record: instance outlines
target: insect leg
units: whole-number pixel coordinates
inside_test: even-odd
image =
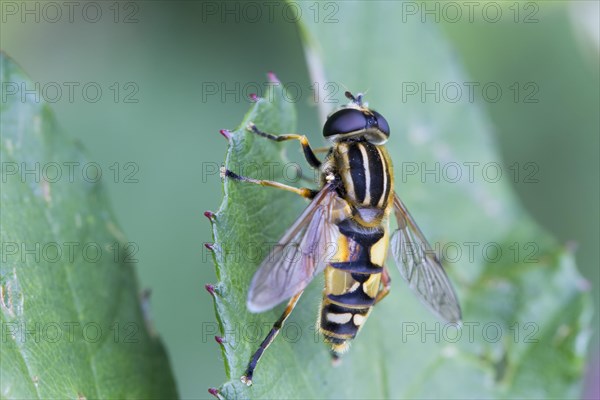
[[[298,178],[306,182],[317,183],[319,183],[319,179],[318,175],[317,175],[312,178],[310,178],[303,173],[301,169],[298,172]],[[314,148],[312,149],[314,153],[328,153],[331,149],[331,147],[317,147],[319,148]],[[317,173],[320,174],[320,170],[316,170]]]
[[[384,298],[389,294],[391,287],[391,279],[389,275],[389,273],[386,266],[384,266],[383,269],[381,280],[383,287],[378,293],[376,297],[374,305],[381,301]]]
[[[222,177],[226,176],[232,179],[251,183],[263,186],[267,186],[276,188],[292,192],[297,194],[303,197],[310,199],[314,198],[318,192],[307,188],[298,188],[283,184],[278,182],[266,180],[260,180],[242,176],[238,175],[231,171],[223,167],[221,170],[221,175]]]
[[[303,149],[304,155],[308,163],[314,168],[318,168],[321,166],[321,162],[316,156],[307,139],[304,135],[293,134],[275,135],[263,132],[258,129],[253,123],[249,123],[248,130],[258,135],[277,142],[292,140],[296,140],[300,141]]]
[[[280,317],[274,324],[272,328],[257,350],[253,355],[247,367],[245,374],[241,377],[241,381],[250,387],[252,384],[252,379],[254,371],[258,363],[264,352],[277,336],[284,323],[295,307],[303,291],[301,291],[290,299],[283,313]]]

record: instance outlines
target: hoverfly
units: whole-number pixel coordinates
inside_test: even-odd
[[[391,281],[385,263],[389,245],[402,276],[418,298],[443,320],[453,323],[460,323],[461,312],[455,292],[439,260],[405,206],[393,189],[393,173],[391,160],[384,146],[390,135],[389,125],[384,117],[364,104],[361,95],[355,96],[346,91],[350,103],[329,115],[323,129],[323,136],[331,142],[324,160],[320,162],[305,136],[296,134],[275,135],[261,131],[251,122],[248,127],[251,132],[274,141],[299,140],[308,164],[320,171],[320,190],[291,187],[278,182],[248,178],[223,168],[222,175],[232,179],[287,190],[312,200],[309,205],[273,248],[259,267],[250,284],[247,302],[248,311],[257,313],[266,311],[288,299],[287,307],[251,359],[241,380],[250,387],[256,366],[267,347],[272,343],[309,283],[323,271],[325,275],[325,285],[318,321],[319,329],[330,349],[333,360],[337,361],[363,326],[373,307],[389,293]],[[393,209],[398,228],[392,235],[389,231],[389,218]]]

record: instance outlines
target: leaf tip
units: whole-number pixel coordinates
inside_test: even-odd
[[[268,80],[273,83],[280,83],[280,81],[274,72],[270,71],[267,74]]]
[[[208,393],[210,394],[218,399],[222,399],[222,395],[221,397],[219,390],[215,388],[208,388]]]
[[[208,293],[212,296],[215,297],[215,290],[214,285],[210,284],[205,284],[205,288]]]
[[[220,131],[219,129],[219,133],[228,140],[232,139],[231,138],[231,132],[229,130],[225,129],[221,129]]]
[[[223,345],[224,342],[224,338],[220,336],[215,336],[214,338],[215,340],[218,344]]]
[[[204,243],[204,246],[209,250],[214,251],[214,243]]]
[[[215,217],[215,214],[213,212],[209,211],[206,211],[202,214],[212,222]]]

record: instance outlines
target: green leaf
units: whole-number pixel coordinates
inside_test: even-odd
[[[248,285],[263,256],[307,204],[293,194],[225,179],[223,204],[213,220],[215,259],[219,281],[215,288],[215,308],[222,329],[224,361],[229,379],[219,390],[224,398],[435,398],[578,397],[590,327],[591,306],[586,282],[579,275],[571,253],[540,229],[519,205],[510,187],[510,170],[504,169],[494,145],[492,130],[481,108],[464,98],[457,103],[402,97],[402,82],[433,85],[437,82],[469,82],[437,27],[417,21],[400,24],[401,2],[340,2],[335,17],[340,23],[317,23],[309,17],[314,10],[304,7],[301,28],[312,78],[325,88],[325,76],[357,92],[368,89],[367,101],[388,119],[393,133],[387,146],[395,164],[396,189],[434,246],[440,250],[463,307],[463,330],[437,322],[409,292],[392,262],[387,262],[392,275],[392,292],[373,312],[339,368],[332,367],[327,349],[313,332],[323,283],[321,278],[309,286],[279,337],[266,352],[255,373],[254,386],[247,388],[239,380],[250,357],[282,311],[282,306],[262,314],[250,314],[245,307]],[[266,131],[279,134],[295,131],[293,107],[276,87],[272,96],[255,104],[230,139],[226,164],[233,172],[302,186],[286,175],[282,147],[294,149],[295,143],[276,144],[246,132],[243,128],[250,120]],[[457,168],[464,175],[455,182],[449,168]],[[425,168],[436,172],[421,176]],[[495,171],[504,173],[497,181]],[[322,145],[313,137],[313,146]],[[420,173],[410,174],[415,166]]]
[[[93,166],[79,146],[60,131],[50,108],[37,94],[23,92],[36,86],[11,59],[0,52],[2,91],[1,115],[2,203],[0,289],[1,322],[2,328],[0,398],[38,399],[59,398],[173,398],[177,395],[167,356],[146,315],[147,299],[141,301],[133,264],[135,244],[127,242],[114,219],[102,186],[97,180]],[[85,180],[80,171],[90,165],[90,173]]]

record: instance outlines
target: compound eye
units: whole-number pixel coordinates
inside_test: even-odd
[[[336,112],[327,119],[323,129],[323,136],[326,137],[337,135],[343,135],[345,134],[363,130],[366,128],[367,123],[365,115],[357,109],[347,108],[348,109],[343,109]]]
[[[386,119],[379,113],[375,111],[372,111],[377,121],[378,127],[379,130],[389,137],[390,133],[390,130],[389,125]]]

